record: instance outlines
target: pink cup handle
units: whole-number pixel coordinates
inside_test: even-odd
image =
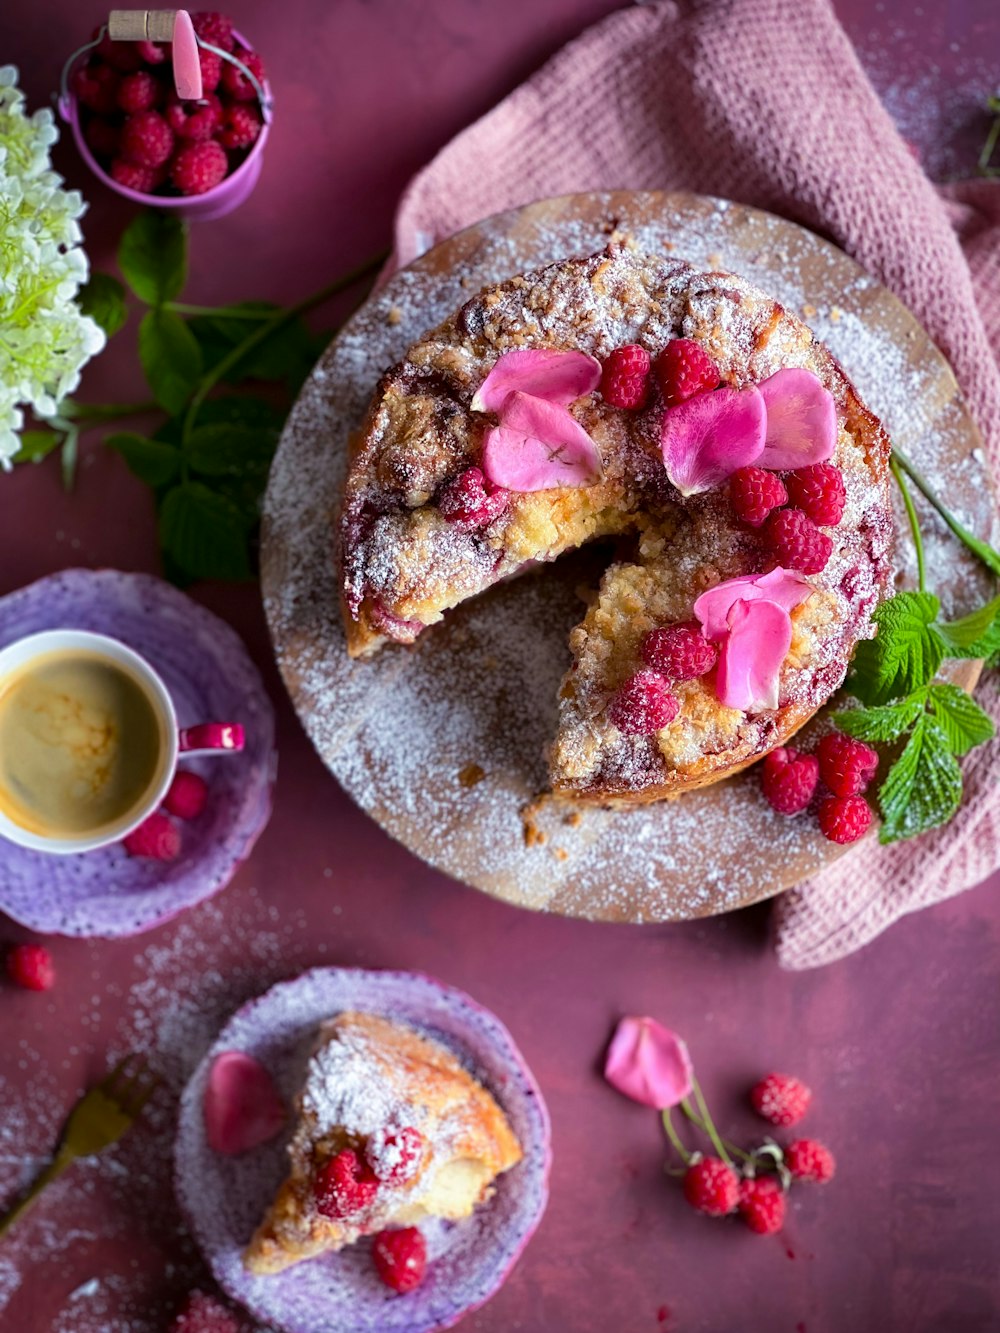
[[[245,734],[242,725],[235,723],[206,723],[179,730],[178,753],[189,754],[193,752],[238,752],[244,749]]]
[[[173,30],[172,53],[175,88],[178,98],[185,100],[200,100],[203,95],[203,83],[197,39],[189,13],[184,10],[177,10]]]

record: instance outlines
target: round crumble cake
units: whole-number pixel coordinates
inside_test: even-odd
[[[797,318],[742,278],[639,251],[625,238],[598,255],[564,261],[487,288],[419,342],[382,379],[353,445],[339,530],[343,609],[349,652],[360,658],[391,642],[408,644],[449,609],[502,580],[596,538],[616,538],[617,554],[569,641],[572,660],[560,690],[558,727],[549,752],[553,790],[575,798],[608,803],[655,801],[727,776],[787,741],[842,683],[856,641],[873,633],[870,617],[888,583],[893,526],[888,488],[889,440],[832,355]]]

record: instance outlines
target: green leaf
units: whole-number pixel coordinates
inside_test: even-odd
[[[145,374],[156,401],[171,415],[179,413],[193,392],[202,372],[202,359],[199,347],[183,320],[177,314],[161,309],[153,309],[144,316],[139,328],[139,354]]]
[[[926,699],[926,690],[919,690],[912,695],[895,703],[867,708],[846,710],[836,713],[834,720],[837,727],[845,733],[867,742],[886,743],[896,740],[907,732],[924,710]]]
[[[1000,649],[1000,596],[962,618],[949,622],[938,622],[936,629],[943,639],[947,656],[962,658],[987,658]]]
[[[231,580],[248,578],[251,572],[247,549],[247,526],[238,508],[228,499],[198,482],[191,482],[173,487],[165,496],[160,513],[160,543],[176,565],[192,577]]]
[[[195,471],[212,476],[234,476],[249,475],[262,479],[266,477],[277,442],[278,432],[276,428],[230,423],[200,425],[191,434],[186,452],[189,464]]]
[[[930,707],[954,755],[963,755],[974,747],[992,738],[996,732],[991,719],[969,694],[953,684],[947,683],[937,683],[931,686],[929,693]]]
[[[933,679],[944,656],[944,642],[932,627],[940,608],[938,598],[929,593],[903,592],[896,594],[877,608],[873,615],[878,631],[875,639],[862,641],[855,652],[848,688],[865,704],[882,704],[893,698],[909,695]]]
[[[63,439],[61,434],[48,431],[26,431],[19,434],[20,446],[10,461],[14,464],[18,464],[26,462],[39,462],[60,445]]]
[[[318,353],[313,336],[301,320],[295,320],[281,326],[246,353],[223,376],[224,382],[236,384],[248,379],[283,382],[292,394],[296,393],[315,363]],[[245,302],[227,308],[227,315],[194,317],[190,320],[190,326],[202,349],[206,367],[212,368],[250,335],[261,329],[260,318],[241,318],[228,312],[244,310],[248,313],[269,314],[279,312],[281,308],[266,302]]]
[[[187,233],[185,224],[174,216],[157,210],[143,210],[128,227],[122,237],[118,252],[118,262],[126,281],[137,296],[148,305],[156,307],[177,297],[185,285],[187,266]]]
[[[948,738],[936,720],[925,713],[918,719],[907,744],[888,774],[879,791],[879,801],[884,821],[880,833],[880,842],[886,844],[911,837],[947,822],[959,807],[962,791],[961,771],[949,745]]]
[[[95,271],[78,293],[77,300],[82,313],[92,317],[110,339],[127,321],[127,310],[125,300],[125,290],[121,283],[110,274]]]
[[[178,449],[170,445],[130,432],[121,432],[107,437],[104,442],[107,446],[121,454],[132,473],[148,485],[155,488],[165,485],[174,479],[180,467],[181,455]]]

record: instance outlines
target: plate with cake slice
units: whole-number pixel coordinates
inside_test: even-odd
[[[439,245],[390,279],[349,322],[316,368],[286,426],[267,492],[262,566],[265,605],[281,669],[301,718],[326,765],[361,806],[416,854],[459,879],[520,905],[598,919],[663,922],[733,909],[799,882],[845,849],[823,838],[814,820],[779,815],[763,800],[753,764],[798,735],[813,744],[878,603],[907,577],[912,557],[897,525],[887,465],[894,439],[983,532],[991,523],[989,486],[978,439],[945,360],[897,300],[835,247],[795,224],[729,202],[682,195],[617,193],[547,200],[485,221]],[[927,556],[950,612],[966,610],[983,590],[982,574],[932,532]]]

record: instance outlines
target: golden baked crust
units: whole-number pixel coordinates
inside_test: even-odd
[[[430,1215],[459,1220],[490,1195],[495,1178],[521,1160],[522,1152],[504,1114],[492,1095],[440,1044],[399,1023],[366,1013],[345,1012],[323,1026],[297,1106],[299,1120],[289,1146],[290,1172],[244,1254],[244,1265],[254,1273],[273,1273],[328,1250],[335,1250],[389,1225],[409,1226]],[[313,1184],[317,1168],[344,1148],[352,1148],[363,1157],[368,1138],[378,1130],[406,1125],[418,1128],[425,1141],[424,1154],[414,1176],[403,1183],[380,1185],[374,1205],[357,1218],[342,1221],[324,1216],[315,1208]]]

